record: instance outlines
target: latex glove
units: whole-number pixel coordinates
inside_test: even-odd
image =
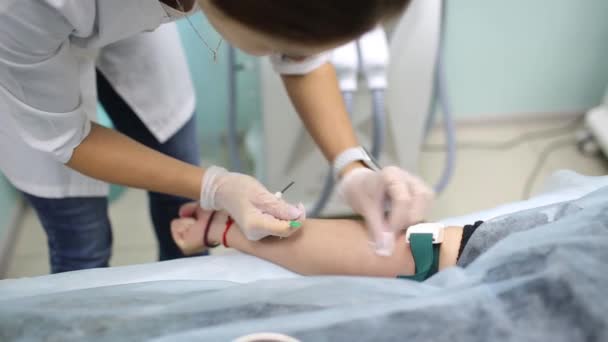
[[[305,213],[303,205],[293,206],[288,204],[271,193],[257,180],[247,175],[229,172],[222,168],[214,166],[206,170],[201,191],[201,208],[208,210],[224,210],[228,212],[249,240],[259,240],[267,236],[275,236],[286,237],[298,230],[290,227],[290,220],[303,220]]]
[[[433,192],[422,180],[397,167],[391,166],[378,171],[374,171],[363,167],[354,169],[343,176],[338,186],[338,191],[343,200],[357,213],[364,217],[367,226],[370,231],[374,246],[377,254],[387,256],[393,253],[395,242],[395,233],[423,220],[434,198]],[[387,200],[391,208],[387,218],[385,214],[385,204]]]

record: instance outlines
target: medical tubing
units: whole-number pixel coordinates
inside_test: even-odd
[[[424,140],[425,141],[427,140],[430,134],[432,128],[436,120],[437,109],[439,104],[437,102],[438,95],[437,94],[437,76],[435,75],[431,98],[427,118],[425,122]]]
[[[379,159],[381,153],[384,146],[386,131],[385,95],[384,89],[375,89],[371,91],[372,101],[373,132],[372,138],[373,140],[372,145],[371,154],[375,159]]]
[[[238,120],[237,101],[237,68],[236,51],[233,46],[229,46],[228,49],[228,128],[228,134],[227,141],[230,163],[231,171],[238,172],[243,172],[242,162],[240,158],[239,147],[238,129],[237,124]]]
[[[333,191],[335,185],[332,166],[331,168],[331,164],[328,173],[325,179],[325,183],[323,187],[322,191],[319,197],[312,210],[306,215],[313,218],[318,217],[326,206],[330,198]],[[354,102],[354,92],[350,91],[344,91],[342,93],[347,112],[352,115],[353,106]]]
[[[456,156],[456,141],[452,107],[448,93],[445,64],[445,39],[446,17],[446,1],[443,0],[442,7],[442,23],[441,36],[439,45],[439,49],[437,57],[437,68],[436,72],[437,89],[436,93],[438,97],[439,103],[443,113],[444,119],[443,123],[446,139],[447,151],[445,157],[445,165],[440,178],[433,189],[438,194],[442,193],[447,187],[453,175],[455,166]]]
[[[342,94],[347,112],[352,118],[352,113],[354,109],[354,101],[355,93],[352,91],[343,91]]]

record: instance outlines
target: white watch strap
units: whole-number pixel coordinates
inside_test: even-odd
[[[373,164],[373,162],[368,154],[363,147],[353,147],[355,148],[350,148],[344,151],[335,158],[333,165],[333,169],[334,177],[337,178],[342,170],[349,164],[356,161],[361,161],[367,165]]]
[[[406,242],[410,244],[410,238],[411,234],[432,234],[433,240],[433,244],[438,244],[443,242],[444,236],[444,230],[447,226],[445,224],[438,222],[431,222],[429,223],[422,223],[411,226],[407,229],[406,234]]]

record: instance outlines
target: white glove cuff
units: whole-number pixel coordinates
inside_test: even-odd
[[[337,193],[339,198],[342,202],[346,202],[346,196],[345,192],[347,185],[351,182],[357,177],[365,177],[358,174],[367,174],[375,172],[371,170],[366,168],[356,168],[349,172],[342,178],[339,181],[337,188]]]
[[[338,155],[333,162],[333,174],[335,179],[338,179],[341,172],[343,168],[344,168],[349,164],[356,161],[361,161],[368,168],[375,171],[379,171],[381,169],[377,163],[369,153],[362,146],[347,149]]]
[[[228,173],[226,169],[216,166],[212,166],[206,170],[203,178],[201,187],[200,204],[201,208],[208,210],[220,210],[220,209],[215,201],[215,196],[218,188],[217,179],[218,177]]]

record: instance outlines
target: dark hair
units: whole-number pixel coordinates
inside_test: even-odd
[[[214,6],[226,15],[252,29],[275,36],[308,44],[331,43],[353,39],[370,30],[381,21],[400,14],[409,4],[410,0],[211,0]]]

